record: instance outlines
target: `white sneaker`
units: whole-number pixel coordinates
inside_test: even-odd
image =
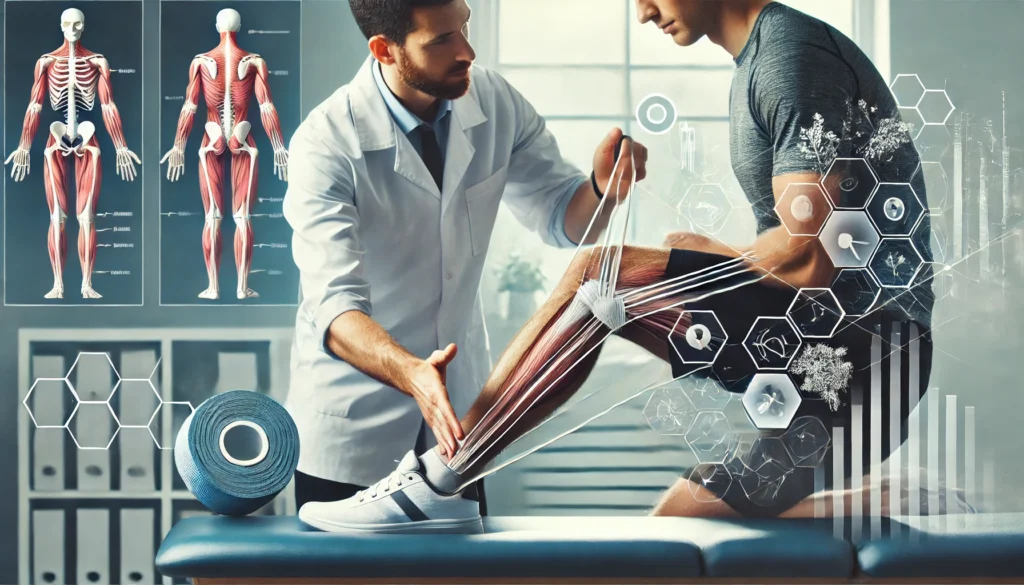
[[[460,493],[450,495],[439,492],[426,480],[423,465],[411,450],[402,460],[395,471],[377,483],[347,499],[335,502],[308,502],[299,511],[299,517],[302,522],[321,530],[331,532],[404,533],[441,533],[476,534],[484,532],[475,485],[471,485]]]

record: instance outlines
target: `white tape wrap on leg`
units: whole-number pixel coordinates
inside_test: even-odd
[[[590,280],[583,284],[577,291],[576,298],[588,307],[595,317],[612,331],[616,331],[626,324],[626,314],[624,300],[622,296],[609,297],[600,295],[598,281]]]

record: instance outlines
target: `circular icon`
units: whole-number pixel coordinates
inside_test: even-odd
[[[884,202],[884,212],[887,218],[893,221],[898,221],[903,218],[906,209],[903,201],[895,197],[891,197]]]
[[[671,130],[677,118],[677,111],[673,102],[665,96],[660,94],[650,94],[642,99],[636,108],[636,119],[639,125],[646,131],[652,134],[664,134]]]
[[[795,220],[802,222],[810,220],[813,214],[813,204],[810,199],[805,195],[800,195],[794,199],[791,205],[791,212]]]
[[[711,333],[705,325],[697,324],[688,328],[686,335],[687,343],[693,348],[697,350],[702,350],[709,346],[712,340],[712,336]]]

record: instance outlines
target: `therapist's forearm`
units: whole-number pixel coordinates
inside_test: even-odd
[[[572,242],[579,244],[590,245],[595,243],[607,227],[613,210],[615,206],[611,202],[602,209],[601,214],[595,218],[594,216],[601,201],[597,196],[590,181],[586,181],[577,189],[567,208],[565,218],[565,233]],[[590,230],[585,242],[582,241],[589,225]],[[594,223],[591,227],[590,223],[593,219]]]
[[[412,385],[410,377],[415,368],[423,364],[423,360],[415,356],[391,337],[389,333],[369,316],[359,311],[349,311],[337,317],[330,326],[327,338],[327,347],[336,356],[372,378],[412,396]]]

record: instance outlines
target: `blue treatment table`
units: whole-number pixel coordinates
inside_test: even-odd
[[[951,583],[984,578],[986,583],[1024,582],[1024,514],[904,518],[895,523],[883,518],[885,527],[896,526],[894,533],[856,545],[833,534],[832,520],[717,520],[682,518],[485,517],[485,534],[469,536],[405,535],[376,536],[322,533],[306,527],[296,517],[200,517],[183,520],[170,531],[157,554],[156,566],[165,576],[193,578],[195,585],[262,584],[326,584],[383,583],[393,584],[520,583],[636,584],[645,583],[809,583],[896,582]],[[872,534],[866,523],[861,534]]]

